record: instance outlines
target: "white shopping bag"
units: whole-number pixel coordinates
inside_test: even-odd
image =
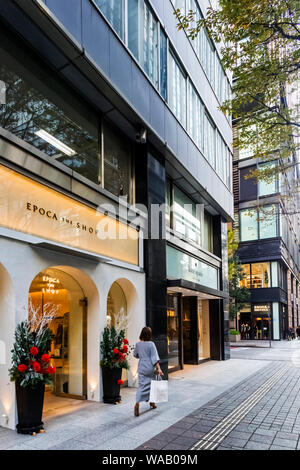
[[[150,395],[149,402],[152,403],[156,403],[167,402],[168,400],[168,381],[157,377],[157,379],[151,381]]]

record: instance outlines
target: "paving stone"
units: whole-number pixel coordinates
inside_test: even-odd
[[[248,441],[245,447],[246,450],[267,450],[270,448],[270,444],[266,443],[258,442],[250,440],[251,441]]]
[[[288,439],[275,438],[273,442],[273,445],[277,446],[286,447],[290,449],[296,449],[297,445],[297,441],[295,441]]]
[[[298,434],[290,433],[280,431],[276,433],[276,438],[286,439],[287,440],[298,441],[299,436]]]

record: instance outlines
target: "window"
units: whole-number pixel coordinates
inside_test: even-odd
[[[257,240],[258,238],[258,229],[257,210],[255,209],[248,209],[240,211],[240,237],[242,242],[245,241]]]
[[[240,281],[240,286],[254,289],[259,288],[263,288],[276,287],[277,279],[273,277],[273,266],[272,269],[272,279],[271,276],[271,262],[260,262],[262,263],[243,264],[242,269],[244,274],[244,278]]]
[[[173,229],[182,235],[186,238],[191,240],[200,245],[200,221],[199,216],[197,213],[196,204],[187,196],[180,190],[174,185],[174,193],[173,216]]]
[[[131,172],[132,158],[131,160],[132,149],[131,142],[128,140],[118,131],[104,123],[103,133],[104,135],[104,146],[103,150],[104,156],[104,188],[116,196],[128,196],[129,202],[131,199]]]
[[[169,104],[171,109],[184,127],[186,126],[186,75],[180,65],[173,52],[170,49],[169,56],[169,95]]]
[[[124,27],[125,21],[124,16],[124,0],[94,0],[94,1],[113,28],[120,37],[120,38],[124,40]]]
[[[275,204],[270,206],[264,206],[260,211],[259,219],[260,233],[260,239],[272,238],[278,236],[278,220],[277,207]]]
[[[19,67],[17,59],[10,57],[5,65],[3,58],[0,67],[0,79],[6,84],[6,105],[0,105],[0,126],[46,154],[54,161],[60,162],[95,183],[101,183],[100,147],[99,136],[99,123],[97,115],[82,101],[66,87],[64,83],[56,79],[46,80],[38,77],[45,77],[47,73],[36,65],[36,71],[29,71]]]
[[[160,92],[162,96],[166,101],[167,99],[167,53],[168,49],[167,44],[167,37],[164,32],[160,28]]]
[[[243,146],[243,148],[240,144],[239,151],[239,159],[244,159],[252,157],[255,153],[255,149],[253,145],[251,146]],[[255,128],[255,126],[254,125],[246,128],[240,129],[240,134],[245,134],[244,137],[246,137],[248,131],[252,133],[254,132]]]
[[[157,88],[158,86],[158,23],[151,11],[148,3],[144,2],[143,4],[143,29],[142,36],[143,34],[142,60],[142,66],[145,72],[149,77]]]
[[[259,180],[258,183],[258,194],[260,197],[270,195],[275,193],[278,192],[278,184],[276,176],[275,175],[271,177],[270,176],[270,180],[268,177],[268,181]],[[274,169],[276,165],[275,162],[269,162],[261,165],[260,164],[260,169],[264,170],[270,168],[270,169]]]
[[[189,112],[189,122],[188,131],[198,147],[203,150],[203,105],[201,100],[193,85],[189,82],[188,86]]]
[[[214,125],[211,120],[207,114],[208,113],[204,113],[204,153],[207,159],[213,168],[216,168],[215,155],[215,149],[216,141],[215,143],[216,138],[215,134],[216,130]]]
[[[240,212],[240,236],[241,242],[261,239],[272,238],[279,236],[279,218],[278,209],[277,205],[272,205],[268,206],[264,206],[258,210],[259,209],[245,209]]]
[[[271,283],[270,264],[269,262],[266,262],[262,263],[255,263],[251,265],[251,280],[252,288],[266,288],[271,287]]]
[[[250,167],[240,169],[240,200],[252,200],[257,198],[257,183],[255,178],[245,178],[250,175],[251,170],[255,170],[256,169],[255,165]]]
[[[202,245],[204,249],[208,251],[213,252],[213,228],[212,217],[209,213],[205,211],[204,214],[204,221],[203,240]]]
[[[137,60],[139,61],[139,0],[128,0],[128,47]]]

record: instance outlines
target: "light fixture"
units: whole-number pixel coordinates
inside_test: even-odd
[[[38,130],[40,131],[35,132],[36,135],[52,145],[65,154],[69,156],[73,156],[77,153],[75,151],[50,134],[44,130]]]

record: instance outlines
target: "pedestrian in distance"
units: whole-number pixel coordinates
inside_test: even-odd
[[[152,339],[152,331],[150,327],[144,327],[141,332],[139,339],[141,340],[136,344],[134,352],[134,357],[139,359],[138,368],[138,388],[136,396],[136,403],[134,409],[134,415],[139,417],[139,402],[148,402],[150,395],[151,380],[154,380],[156,375],[162,376],[163,374],[159,364],[160,359],[155,345]],[[156,403],[150,403],[150,408],[153,409],[157,408]]]

